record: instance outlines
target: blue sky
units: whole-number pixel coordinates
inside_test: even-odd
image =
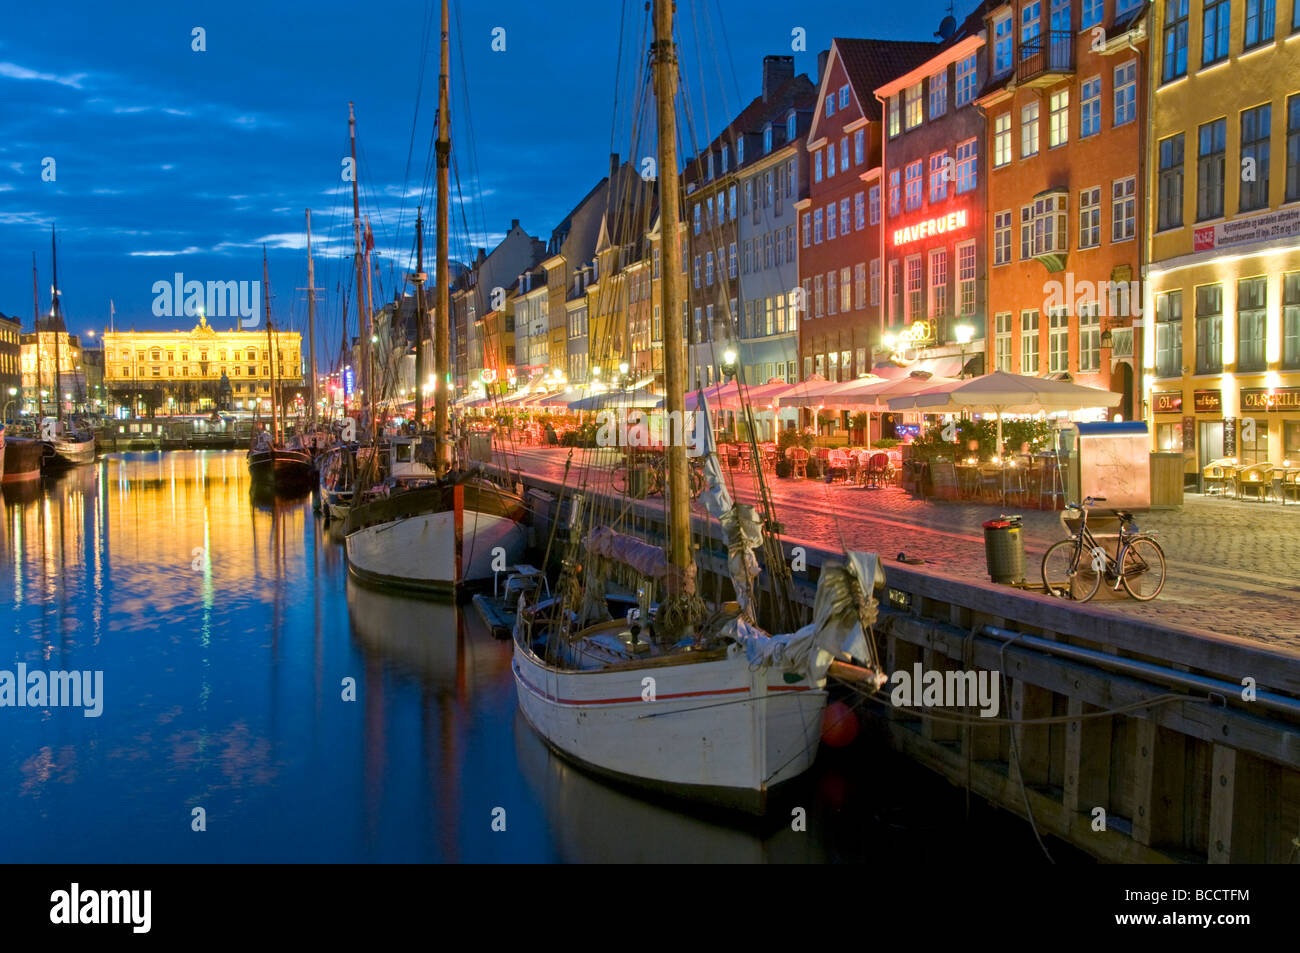
[[[260,280],[262,242],[268,246],[273,316],[280,327],[305,325],[304,209],[312,207],[322,343],[338,350],[340,295],[351,293],[351,195],[339,172],[347,149],[347,102],[356,102],[363,213],[371,216],[385,301],[413,249],[414,205],[420,202],[436,101],[437,5],[391,0],[359,5],[336,2],[108,3],[67,0],[58,4],[10,4],[0,30],[0,311],[32,322],[32,252],[36,252],[42,313],[49,309],[50,223],[57,223],[63,310],[73,332],[104,328],[113,299],[119,328],[173,328],[189,320],[154,317],[152,284],[181,272],[188,281]],[[621,15],[626,12],[620,92],[626,105],[641,50],[642,0],[568,0],[488,3],[452,0],[453,145],[464,204],[452,217],[452,252],[494,241],[518,218],[529,232],[542,238],[606,171],[609,151],[629,152],[630,110],[613,108]],[[711,136],[759,90],[763,55],[791,52],[791,30],[806,29],[808,51],[795,53],[798,72],[815,73],[816,55],[836,35],[929,40],[947,8],[943,0],[906,4],[833,1],[804,5],[768,0],[679,2],[683,66],[697,124]],[[419,77],[426,13],[434,18],[422,84]],[[194,27],[205,29],[206,52],[192,50]],[[41,181],[44,158],[54,158],[55,181]],[[505,51],[491,50],[496,27],[505,29]]]

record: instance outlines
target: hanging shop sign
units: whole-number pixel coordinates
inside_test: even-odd
[[[931,344],[936,342],[936,328],[934,322],[927,320],[916,320],[909,326],[903,329],[898,335],[898,341],[901,345],[913,347]]]
[[[1260,388],[1243,388],[1240,392],[1242,410],[1275,411],[1285,411],[1300,410],[1300,387],[1266,389]]]
[[[968,223],[968,211],[963,209],[944,215],[923,220],[913,225],[893,230],[894,243],[896,247],[912,243],[926,237],[966,228]]]
[[[1183,398],[1181,392],[1170,392],[1166,393],[1152,393],[1154,413],[1180,413],[1183,405]]]
[[[349,365],[344,368],[343,375],[343,383],[345,396],[349,398],[353,396],[355,384],[355,378],[353,368]]]

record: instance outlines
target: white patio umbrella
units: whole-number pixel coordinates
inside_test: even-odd
[[[1052,413],[1115,406],[1123,400],[1122,394],[1062,381],[995,371],[976,378],[946,382],[937,386],[892,398],[889,403],[892,410],[916,409],[928,413],[954,413],[966,410],[982,413],[992,412],[997,414],[997,446],[1000,452],[1002,444],[1002,414]]]

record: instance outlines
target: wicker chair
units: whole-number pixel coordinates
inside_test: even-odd
[[[1294,469],[1283,470],[1278,490],[1282,504],[1285,505],[1288,495],[1294,495],[1297,502],[1300,502],[1300,470]]]
[[[792,469],[791,476],[794,478],[806,478],[807,464],[810,455],[806,449],[796,446],[792,446],[786,449],[786,456],[791,465]]]
[[[1220,461],[1212,461],[1203,468],[1202,476],[1204,491],[1207,495],[1213,494],[1216,489],[1222,494],[1226,494],[1234,482],[1234,469]]]
[[[849,477],[850,460],[849,456],[844,450],[833,449],[828,452],[825,461],[827,475],[832,481],[837,477],[847,481]]]
[[[1236,475],[1236,495],[1238,499],[1242,499],[1249,494],[1254,494],[1262,502],[1266,501],[1268,495],[1272,489],[1272,475],[1273,466],[1265,462],[1243,467]]]

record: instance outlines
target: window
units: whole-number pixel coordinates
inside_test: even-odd
[[[1283,276],[1282,368],[1293,369],[1300,368],[1300,271]]]
[[[1027,48],[1033,47],[1041,34],[1041,0],[1023,3],[1021,10],[1021,30],[1020,41],[1022,58],[1027,55]]]
[[[1008,112],[995,118],[994,129],[994,143],[995,149],[994,168],[1007,165],[1011,160],[1011,117]]]
[[[1237,356],[1237,372],[1262,371],[1266,369],[1265,345],[1266,339],[1266,278],[1260,277],[1237,281],[1237,325],[1238,333]]]
[[[923,122],[922,83],[918,82],[904,91],[905,101],[905,128],[909,130],[917,127]]]
[[[1253,418],[1255,439],[1251,441],[1246,439],[1248,432],[1243,426],[1239,426],[1238,433],[1238,455],[1242,464],[1249,464],[1267,462],[1268,456],[1267,444],[1268,440],[1268,418]],[[1244,425],[1246,420],[1252,418],[1243,418],[1240,425]]]
[[[835,146],[832,142],[826,149],[826,177],[828,178],[834,175],[836,170],[835,155]]]
[[[707,251],[705,258],[705,267],[706,285],[712,286],[714,278],[714,255],[712,251]]]
[[[947,255],[946,249],[935,249],[929,252],[930,263],[930,315],[936,317],[948,314]]]
[[[869,277],[870,285],[870,304],[877,307],[880,303],[880,287],[881,277],[880,258],[870,260],[870,273]],[[1296,286],[1300,289],[1300,283]],[[1300,313],[1300,307],[1296,310]]]
[[[1049,373],[1063,373],[1068,372],[1068,311],[1064,309],[1053,309],[1048,312],[1049,324]]]
[[[790,263],[794,263],[796,259],[795,240],[795,229],[793,225],[788,225],[785,230],[786,236],[786,260]]]
[[[977,139],[971,139],[957,145],[956,154],[956,193],[961,194],[975,189],[977,185]]]
[[[1114,73],[1114,126],[1119,126],[1136,120],[1136,61],[1132,60],[1115,68]]]
[[[901,300],[902,290],[900,278],[900,261],[894,260],[889,262],[889,283],[888,287],[890,314],[891,321],[902,317]]]
[[[851,280],[851,268],[845,267],[840,270],[839,280],[840,296],[840,312],[846,312],[850,311],[852,306],[851,297],[852,293]]]
[[[853,276],[853,308],[860,311],[866,307],[867,283],[867,267],[865,263],[858,263],[854,265]]]
[[[1271,104],[1266,104],[1241,112],[1241,144],[1242,178],[1239,196],[1239,211],[1244,212],[1267,207],[1269,203]]]
[[[973,240],[961,243],[957,247],[958,289],[958,311],[961,316],[975,315],[976,293],[976,265],[975,244]]]
[[[865,160],[865,130],[858,129],[854,134],[854,165],[861,165]]]
[[[1062,253],[1068,251],[1067,228],[1066,222],[1068,199],[1064,193],[1055,193],[1036,199],[1032,207],[1033,241],[1033,256]]]
[[[1010,210],[996,212],[994,219],[994,265],[1001,265],[1011,263],[1011,231],[1012,223]]]
[[[814,211],[813,220],[814,220],[813,231],[813,236],[814,244],[820,244],[823,240],[823,210],[819,208]]]
[[[834,91],[830,91],[826,97],[825,106],[825,114],[827,118],[831,117],[835,114],[836,96]]]
[[[1080,137],[1085,138],[1100,132],[1100,115],[1101,81],[1100,77],[1094,77],[1083,82],[1081,90]]]
[[[812,311],[809,306],[812,294],[812,284],[811,279],[806,278],[801,282],[802,298],[798,310],[802,310],[805,321],[812,317]]]
[[[1100,240],[1100,187],[1081,190],[1080,195],[1079,226],[1079,234],[1078,245],[1079,249],[1098,247]]]
[[[721,147],[721,172],[725,174],[728,170],[729,166],[729,157],[730,153],[729,146],[724,143]]]
[[[1020,260],[1026,260],[1033,257],[1033,206],[1026,206],[1021,208],[1020,225]]]
[[[929,201],[933,203],[943,200],[947,195],[947,183],[948,171],[947,167],[948,157],[946,152],[931,154],[929,161]]]
[[[880,224],[880,185],[872,185],[868,191],[869,217],[869,224],[873,226]],[[1300,137],[1296,140],[1300,144]],[[1300,96],[1296,98],[1300,101]]]
[[[811,245],[811,214],[806,212],[802,216],[802,247],[807,248]]]
[[[706,179],[711,180],[714,174],[713,163],[713,153],[709,152],[706,157]]]
[[[744,140],[743,136],[736,141],[736,149],[737,157],[736,155],[737,166],[743,164],[744,158]]]
[[[1039,367],[1039,312],[1035,310],[1022,310],[1021,315],[1021,365],[1020,374],[1037,374]]]
[[[847,171],[850,165],[849,161],[848,138],[842,137],[840,143],[840,172]]]
[[[1080,307],[1078,316],[1079,330],[1079,359],[1078,368],[1079,372],[1097,372],[1100,368],[1100,314],[1098,304]]]
[[[1274,0],[1245,0],[1245,27],[1243,43],[1243,49],[1248,50],[1273,40],[1275,15]]]
[[[1135,176],[1113,181],[1112,188],[1112,243],[1127,240],[1135,237],[1136,194],[1135,196],[1136,182]]]
[[[1068,142],[1069,128],[1069,90],[1067,88],[1051,94],[1050,98],[1049,121],[1049,147],[1055,147]]]
[[[849,105],[850,89],[849,84],[844,84],[839,91],[839,108],[842,110],[847,109]]]
[[[929,77],[929,115],[931,119],[944,115],[947,110],[947,68]]]
[[[861,230],[865,228],[866,224],[866,208],[865,193],[859,190],[854,197],[854,230]]]
[[[700,234],[701,228],[701,206],[697,201],[693,208],[693,229],[695,234]]]
[[[797,135],[797,113],[793,111],[787,115],[786,122],[785,137],[787,142],[793,141]]]
[[[840,235],[846,236],[851,232],[850,221],[850,199],[846,197],[840,200]],[[858,193],[859,197],[862,194]]]
[[[919,319],[924,317],[923,284],[923,265],[921,256],[917,255],[906,259],[906,297],[907,309],[906,316],[907,320]]]
[[[1225,162],[1226,150],[1226,119],[1219,119],[1198,127],[1198,172],[1197,217],[1199,221],[1221,217],[1224,210]]]
[[[1168,0],[1165,9],[1162,54],[1162,82],[1168,82],[1187,74],[1188,23],[1188,0]]]
[[[994,51],[994,74],[999,75],[1009,71],[1012,65],[1012,30],[1011,17],[1008,13],[994,20],[994,34],[995,38]]]
[[[738,252],[736,242],[731,242],[729,248],[729,277],[735,279],[738,274]]]
[[[1104,15],[1104,0],[1083,0],[1080,29],[1085,30],[1101,23]]]
[[[823,316],[825,312],[825,293],[824,278],[820,273],[814,277],[815,316],[819,318]]]
[[[889,214],[896,217],[900,211],[900,172],[897,168],[890,171],[889,188]]]
[[[1022,108],[1021,123],[1021,157],[1026,158],[1037,154],[1039,145],[1038,125],[1039,111],[1039,105],[1037,101],[1026,105]]]
[[[814,182],[820,183],[823,178],[823,156],[819,149],[814,155]]]
[[[1181,227],[1183,223],[1182,205],[1183,201],[1184,154],[1184,135],[1181,133],[1160,141],[1159,146],[1159,172],[1157,230]]]
[[[893,95],[889,99],[888,126],[888,135],[892,138],[900,134],[900,118],[899,99],[897,95]]]
[[[737,218],[737,186],[733,184],[729,187],[728,192],[730,211],[730,216],[733,221]]]
[[[1226,58],[1228,53],[1230,10],[1230,0],[1204,0],[1203,8],[1202,52],[1201,65],[1205,67]]]
[[[922,188],[923,164],[921,159],[906,165],[906,209],[910,211],[921,208],[922,204],[923,186]]]
[[[1222,320],[1222,285],[1214,284],[1196,288],[1196,374],[1221,373],[1223,369]]]
[[[837,238],[836,211],[836,204],[833,201],[826,206],[826,237],[828,241]]]
[[[1182,376],[1182,291],[1173,291],[1156,296],[1156,378],[1174,378]]]
[[[1011,312],[1003,312],[995,315],[995,353],[994,357],[995,369],[1010,373],[1012,369],[1012,328],[1013,316]]]
[[[959,108],[973,101],[975,95],[976,81],[976,57],[974,53],[958,62],[956,66],[956,85],[954,99],[954,108]]]
[[[694,256],[694,267],[693,271],[694,287],[698,289],[701,287],[701,256]]]
[[[1287,103],[1287,124],[1286,180],[1285,197],[1287,201],[1300,200],[1300,93],[1289,97]],[[1300,0],[1296,0],[1296,9],[1300,13]]]

